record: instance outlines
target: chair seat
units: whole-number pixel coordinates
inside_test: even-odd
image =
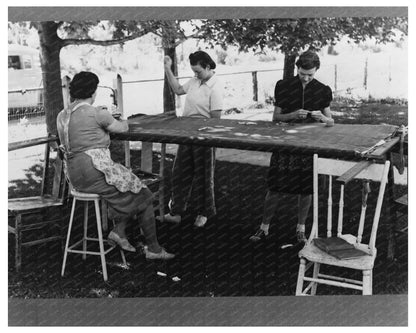
[[[345,259],[341,260],[336,258],[324,251],[315,246],[313,243],[306,245],[298,254],[300,258],[305,258],[310,261],[335,266],[349,268],[359,270],[368,270],[373,268],[376,256],[376,252],[372,255],[365,255],[357,258],[349,259]]]
[[[55,198],[51,196],[35,196],[33,197],[18,198],[8,199],[8,210],[13,213],[24,212],[35,211],[40,209],[63,205],[61,198]]]
[[[71,190],[71,195],[77,199],[82,200],[92,200],[99,199],[100,197],[100,195],[95,193],[91,193],[83,192],[78,191],[73,188]]]

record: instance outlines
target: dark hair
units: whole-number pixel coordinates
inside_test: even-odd
[[[76,74],[73,78],[69,85],[69,89],[71,98],[76,99],[86,99],[92,96],[96,90],[99,82],[98,76],[91,72],[87,72],[83,71]]]
[[[206,52],[202,51],[197,51],[195,52],[190,54],[189,57],[190,63],[193,67],[194,66],[199,64],[201,67],[205,69],[209,64],[210,69],[214,69],[216,68],[216,64],[212,59]]]
[[[298,61],[297,59],[296,65],[298,68],[302,68],[306,70],[309,70],[314,68],[319,69],[320,67],[320,62],[319,57],[314,51],[308,50],[300,55]]]

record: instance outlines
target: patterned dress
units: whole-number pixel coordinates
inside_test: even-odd
[[[298,194],[312,194],[313,190],[313,159],[312,155],[294,154],[283,152],[274,152],[271,158],[267,181],[269,190],[271,191]],[[312,111],[317,110],[322,110],[330,105],[332,98],[332,93],[331,88],[314,79],[303,88],[302,84],[298,76],[278,81],[275,88],[275,106],[281,107],[283,115],[301,109]],[[303,120],[299,119],[293,120],[294,123],[308,123],[315,122],[314,118],[308,117]]]

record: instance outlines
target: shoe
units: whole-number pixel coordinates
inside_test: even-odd
[[[128,238],[122,238],[116,233],[112,231],[111,230],[107,238],[111,244],[120,246],[123,250],[130,252],[136,252],[136,251],[135,247],[132,246],[127,239]]]
[[[178,224],[181,222],[181,216],[179,215],[172,215],[169,213],[167,214],[165,214],[163,218],[163,222],[173,223]]]
[[[305,235],[305,232],[300,230],[297,230],[296,233],[296,235],[298,243],[306,243],[307,241],[307,239]]]
[[[171,259],[175,257],[175,255],[167,252],[163,247],[159,253],[150,252],[147,246],[144,247],[145,258],[151,260],[159,259],[163,260],[167,260]]]
[[[267,236],[264,230],[263,230],[259,228],[254,235],[253,235],[248,239],[251,241],[256,242],[266,238]]]
[[[207,217],[206,217],[202,215],[198,215],[196,218],[195,223],[194,221],[194,226],[198,227],[202,227],[206,224],[207,220]]]

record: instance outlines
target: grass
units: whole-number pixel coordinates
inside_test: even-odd
[[[285,296],[294,295],[298,265],[297,252],[301,249],[296,244],[282,249],[282,245],[295,244],[294,233],[296,222],[296,211],[295,198],[282,194],[281,203],[273,221],[270,236],[266,242],[252,245],[247,239],[256,228],[261,218],[266,187],[265,180],[268,168],[244,164],[218,161],[216,168],[216,197],[218,214],[202,230],[193,228],[193,204],[180,226],[158,224],[158,236],[161,244],[178,254],[177,259],[167,263],[148,262],[142,256],[127,254],[129,269],[121,268],[119,254],[114,251],[109,255],[108,265],[110,280],[103,282],[99,259],[88,257],[84,263],[78,255],[69,256],[65,278],[59,277],[62,255],[59,242],[36,246],[23,250],[23,271],[17,275],[13,269],[14,241],[9,236],[9,278],[8,293],[10,298],[63,298],[84,297],[91,298],[189,296]],[[406,294],[408,289],[408,244],[406,235],[401,236],[397,250],[398,255],[395,261],[388,261],[386,257],[388,222],[384,216],[388,208],[385,204],[379,230],[377,245],[379,251],[374,272],[374,294]],[[399,104],[365,103],[354,103],[345,101],[334,101],[333,109],[339,112],[334,116],[339,123],[367,123],[374,124],[387,123],[396,125],[407,124],[407,106]],[[42,171],[40,165],[33,165],[27,171],[26,179],[14,180],[9,188],[9,197],[33,195],[39,187],[39,179]],[[358,294],[349,290],[324,287],[318,289],[319,294]],[[358,216],[347,211],[346,215],[347,221],[356,221]],[[407,193],[407,186],[396,187],[397,193]],[[354,198],[352,190],[348,196],[357,204],[361,198]],[[137,151],[134,155],[133,165],[139,165]],[[170,171],[172,164],[171,155],[165,167]],[[132,242],[139,242],[140,238],[135,237]],[[168,276],[161,276],[156,272],[163,272]],[[155,168],[157,168],[157,156],[155,156]],[[82,213],[78,209],[77,217]],[[401,218],[406,223],[407,217]],[[179,281],[172,281],[177,276]]]

